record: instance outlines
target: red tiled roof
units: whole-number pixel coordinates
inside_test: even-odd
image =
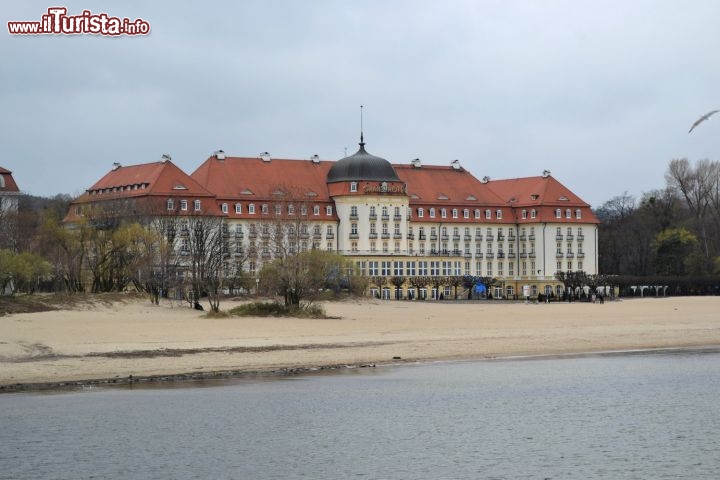
[[[299,187],[304,190],[296,194],[303,195],[310,193],[313,202],[330,202],[326,181],[327,173],[335,162],[329,161],[314,162],[306,160],[273,159],[267,162],[259,158],[227,157],[223,160],[219,160],[213,156],[209,158],[190,176],[206,189],[212,192],[220,199],[234,199],[248,200],[273,199],[273,193],[280,189],[295,189]]]
[[[555,221],[555,216],[554,212],[556,208],[564,209],[569,208],[582,210],[582,223],[593,222],[599,223],[588,204],[553,177],[549,176],[539,176],[491,181],[487,184],[501,199],[515,208],[526,207],[536,207],[538,212],[538,219],[542,221]],[[573,220],[581,220],[576,218],[573,211]],[[563,213],[563,221],[567,220]]]
[[[0,175],[2,175],[4,182],[4,186],[0,186],[0,191],[5,192],[19,192],[19,189],[15,181],[12,176],[12,172],[0,166]]]
[[[464,169],[457,170],[451,167],[437,166],[424,166],[417,168],[410,165],[394,165],[397,174],[407,185],[411,204],[454,205],[484,205],[497,206],[506,204],[495,192]]]
[[[100,194],[113,193],[118,196],[125,197],[151,195],[181,195],[200,197],[214,196],[169,160],[157,162],[114,168],[87,190],[86,194],[96,192]],[[137,184],[138,188],[134,188]],[[122,187],[122,191],[118,190]]]

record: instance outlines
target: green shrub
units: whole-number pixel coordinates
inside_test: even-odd
[[[302,305],[298,308],[290,307],[278,302],[252,302],[232,308],[229,312],[231,315],[242,316],[269,317],[267,316],[282,317],[313,318],[325,318],[326,316],[323,306],[318,305],[308,304]]]

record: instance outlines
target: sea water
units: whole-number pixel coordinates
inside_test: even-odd
[[[9,394],[0,396],[0,479],[479,479],[720,479],[720,353],[686,351],[679,353],[443,363],[350,370],[340,374],[181,384],[181,388],[121,388],[46,394]]]

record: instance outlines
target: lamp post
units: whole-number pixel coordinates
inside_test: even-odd
[[[260,295],[259,294],[259,285],[260,279],[258,278],[255,279],[256,285],[256,296]]]

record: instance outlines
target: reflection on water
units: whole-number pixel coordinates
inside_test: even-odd
[[[112,389],[48,395],[18,394],[0,395],[0,478],[25,479],[52,478],[198,478],[419,479],[457,478],[546,479],[716,478],[720,467],[720,353],[686,353],[542,360],[447,363],[357,370],[345,374],[227,382],[211,388]]]

